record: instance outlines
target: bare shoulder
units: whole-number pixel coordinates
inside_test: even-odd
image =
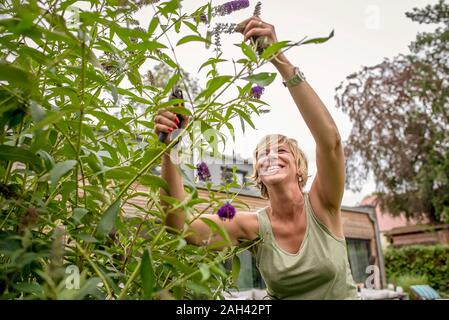
[[[332,209],[325,206],[321,200],[315,189],[311,189],[308,195],[310,203],[317,219],[323,224],[335,235],[339,237],[344,237],[342,222],[341,213],[341,209]]]
[[[242,234],[246,239],[251,240],[257,238],[259,227],[258,213],[253,211],[238,211],[238,212],[235,217],[237,223],[241,229]]]

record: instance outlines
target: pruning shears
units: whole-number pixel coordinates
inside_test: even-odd
[[[178,99],[183,99],[183,93],[179,86],[175,85],[172,89],[169,98],[169,100]],[[163,143],[166,139],[168,134],[164,132],[160,132],[158,136],[158,140]],[[176,118],[177,117],[179,121],[178,128],[182,128],[181,127],[183,123],[184,119],[181,114],[176,114]],[[184,107],[184,103],[180,103],[175,105],[177,107]]]

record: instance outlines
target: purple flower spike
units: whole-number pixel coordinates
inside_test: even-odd
[[[251,90],[251,94],[254,98],[259,99],[262,95],[265,89],[263,86],[255,85],[257,86],[252,87]]]
[[[236,209],[228,202],[221,207],[220,207],[217,213],[220,218],[220,219],[224,220],[229,219],[235,218],[234,217],[236,213]]]
[[[197,164],[196,168],[197,168],[199,180],[205,182],[210,180],[211,176],[209,169],[206,163],[204,162],[200,162],[202,163]]]
[[[235,11],[243,9],[249,7],[249,0],[236,0],[234,1],[230,1],[216,7],[214,7],[214,11],[213,15],[216,16],[222,16],[227,15]]]

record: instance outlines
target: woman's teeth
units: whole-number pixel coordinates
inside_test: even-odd
[[[271,166],[267,168],[266,171],[269,172],[277,171],[281,169],[280,166]]]

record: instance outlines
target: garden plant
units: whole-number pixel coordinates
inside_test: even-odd
[[[168,210],[182,206],[196,220],[206,211],[220,213],[227,219],[233,208],[246,205],[236,200],[236,195],[242,187],[234,179],[226,185],[215,185],[208,180],[207,164],[189,162],[186,156],[182,157],[185,166],[198,173],[197,178],[208,191],[208,197],[200,197],[195,183],[186,186],[189,195],[183,203],[160,193],[167,185],[159,176],[157,169],[163,153],[189,149],[202,153],[211,151],[214,156],[221,156],[216,145],[225,145],[228,138],[235,139],[234,120],[239,119],[242,126],[255,127],[251,119],[270,109],[261,99],[277,74],[258,70],[280,51],[301,45],[324,42],[331,37],[285,41],[263,46],[263,39],[252,39],[250,43],[239,42],[240,56],[228,56],[220,40],[237,29],[239,25],[220,22],[220,18],[237,10],[248,10],[248,14],[261,15],[261,4],[247,1],[232,1],[225,3],[198,2],[196,11],[185,12],[181,1],[77,0],[6,0],[0,6],[0,296],[9,299],[221,299],[225,292],[235,287],[240,265],[237,254],[254,246],[255,242],[245,242],[218,252],[215,245],[199,247],[187,245],[184,233],[167,232],[164,221]],[[193,87],[178,61],[177,48],[200,43],[209,56],[202,64],[198,74],[208,80],[204,88]],[[169,145],[162,144],[154,132],[154,117],[161,108],[168,108],[192,120]],[[183,99],[168,99],[175,85],[183,91]],[[210,220],[205,221],[212,230],[227,238],[226,232]],[[151,13],[144,25],[135,16],[140,9]],[[221,64],[233,64],[234,73],[228,74],[219,72]],[[206,209],[196,209],[198,204],[206,204]],[[226,262],[233,267],[224,268]]]

